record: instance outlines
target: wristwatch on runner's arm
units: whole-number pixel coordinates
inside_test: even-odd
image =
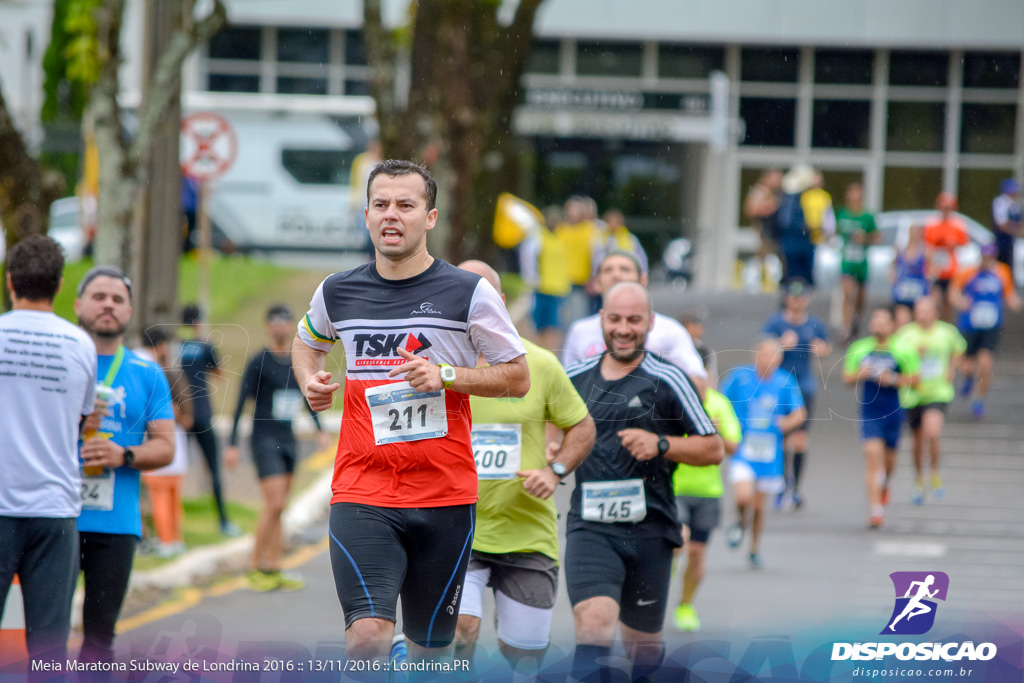
[[[569,473],[566,467],[563,463],[557,462],[553,462],[548,465],[552,470],[560,479],[564,479],[564,477]]]
[[[441,378],[446,389],[451,387],[454,383],[456,379],[455,370],[451,365],[444,363],[439,364]]]
[[[664,436],[659,435],[657,446],[658,455],[663,456],[667,453],[670,447],[670,444],[667,438]]]

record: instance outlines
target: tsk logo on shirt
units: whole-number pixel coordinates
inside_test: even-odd
[[[895,605],[887,625],[879,634],[921,635],[931,629],[935,621],[937,605],[935,599],[945,601],[949,586],[949,576],[942,572],[895,572],[890,574],[896,593]]]
[[[401,332],[389,334],[358,334],[353,337],[356,347],[355,366],[397,366],[406,362],[398,353],[398,349],[402,348],[411,353],[420,355],[433,345],[423,334],[414,335],[410,333]]]

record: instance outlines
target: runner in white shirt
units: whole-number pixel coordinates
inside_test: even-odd
[[[20,577],[27,649],[32,661],[66,661],[72,599],[77,571],[78,537],[75,521],[81,510],[81,484],[77,443],[83,418],[93,412],[97,372],[96,348],[87,334],[53,312],[53,300],[61,285],[64,260],[60,246],[49,237],[37,235],[23,239],[7,253],[5,281],[11,293],[13,310],[0,316],[0,462],[0,620],[15,573]]]
[[[702,394],[706,385],[707,373],[690,335],[682,325],[670,317],[655,313],[653,327],[647,338],[646,349],[668,360],[681,369],[693,380]],[[604,352],[605,348],[599,313],[576,321],[568,330],[562,356],[563,367],[568,367],[577,362]],[[648,276],[641,272],[640,264],[633,255],[622,251],[613,251],[606,255],[598,268],[596,284],[599,292],[606,292],[617,282],[632,281],[647,286]]]

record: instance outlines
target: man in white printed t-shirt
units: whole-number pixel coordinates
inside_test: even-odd
[[[23,598],[28,653],[33,661],[65,661],[79,551],[76,520],[81,510],[81,483],[77,445],[84,418],[93,412],[97,377],[97,357],[94,343],[84,331],[53,313],[53,300],[61,285],[64,261],[61,247],[49,237],[38,235],[23,239],[8,253],[6,283],[11,293],[13,310],[0,316],[0,460],[0,598],[0,617],[15,574],[19,576]]]
[[[707,373],[689,332],[674,319],[654,312],[654,325],[647,338],[646,349],[669,361],[685,372],[693,381],[702,396],[706,387]],[[590,357],[599,355],[606,350],[599,313],[576,321],[567,332],[561,360],[564,368]],[[640,264],[633,254],[622,251],[612,251],[605,256],[598,269],[596,283],[599,292],[603,293],[619,282],[637,282],[645,287],[648,282],[647,274],[642,272]]]

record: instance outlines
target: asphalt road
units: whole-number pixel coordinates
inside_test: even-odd
[[[943,467],[947,499],[917,507],[910,504],[912,476],[908,438],[903,445],[885,529],[868,531],[855,395],[840,380],[842,349],[820,362],[823,386],[812,431],[804,488],[806,503],[799,512],[771,512],[766,522],[762,570],[749,569],[745,552],[727,550],[721,530],[710,539],[707,575],[696,603],[704,627],[697,634],[683,634],[667,623],[665,637],[669,650],[692,643],[707,645],[735,663],[755,643],[782,642],[801,660],[813,648],[839,639],[874,640],[893,609],[894,589],[888,575],[895,571],[942,571],[950,577],[950,591],[929,638],[944,638],[976,629],[1003,635],[1016,633],[1018,657],[1024,610],[1024,427],[1019,413],[1024,401],[1024,350],[1019,342],[1022,322],[1016,318],[1005,336],[985,423],[972,422],[966,403],[954,403],[945,432]],[[170,656],[177,651],[226,656],[252,650],[294,654],[300,660],[342,658],[344,619],[334,589],[329,559],[323,542],[307,551],[300,570],[309,583],[302,592],[254,594],[236,583],[194,594],[165,607],[163,616],[120,636],[117,649],[125,656]],[[748,361],[762,322],[777,307],[777,297],[736,294],[700,295],[662,288],[655,291],[656,308],[672,316],[699,304],[710,311],[706,342],[720,353],[720,370]],[[549,662],[572,650],[574,630],[563,581],[555,613]],[[495,649],[494,627],[484,620],[477,671],[498,673],[486,659]],[[558,491],[559,510],[567,510],[569,486]],[[723,501],[725,525],[735,518],[730,501]],[[811,311],[825,317],[827,301],[816,300]],[[672,592],[673,607],[679,595],[678,570]]]

